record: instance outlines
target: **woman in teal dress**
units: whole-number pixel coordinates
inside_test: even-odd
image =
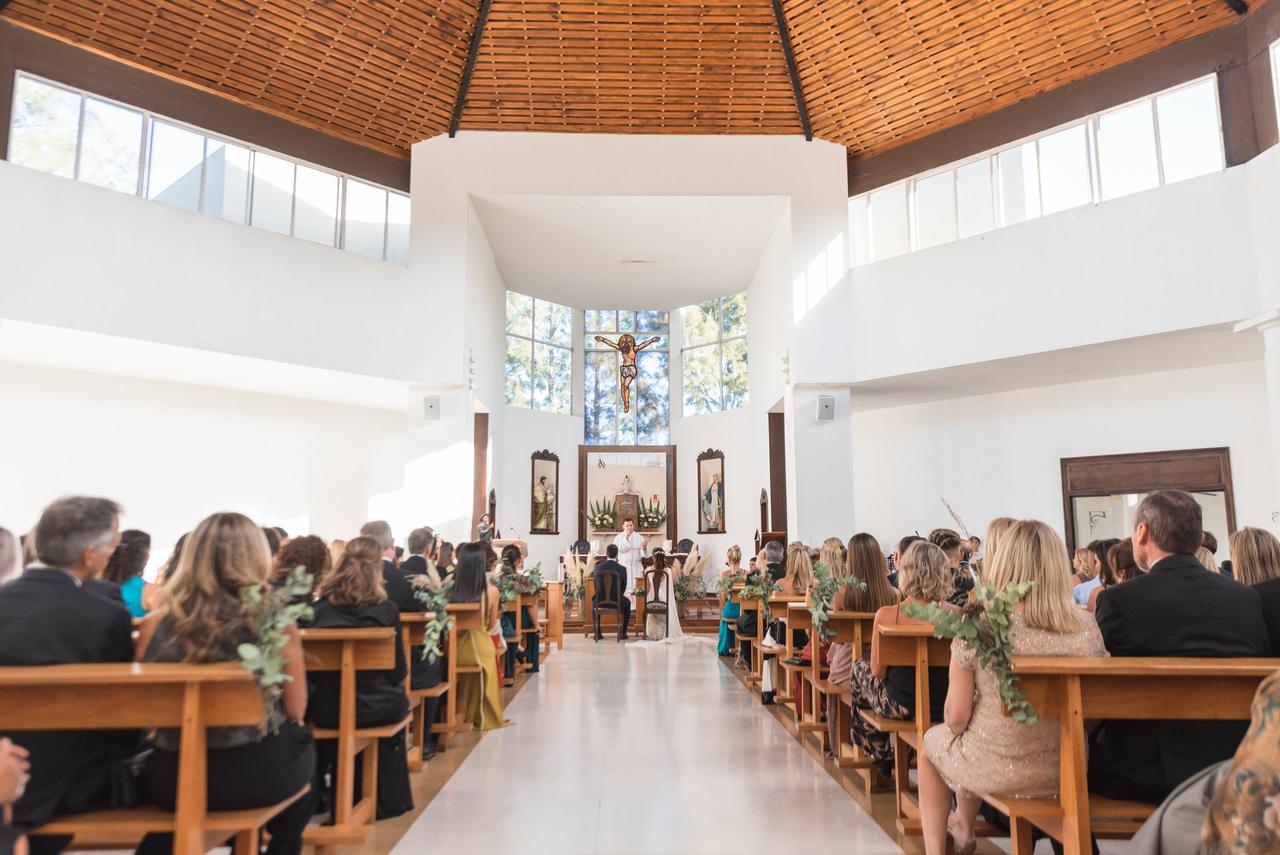
[[[145,581],[142,575],[150,556],[151,538],[147,533],[131,529],[122,532],[120,541],[109,560],[103,574],[103,579],[119,586],[122,598],[132,617],[144,618],[154,605],[153,600],[159,586]]]
[[[740,613],[740,605],[730,600],[727,594],[722,594],[722,618],[719,631],[718,650],[718,656],[733,656],[735,651],[735,635],[734,628]],[[741,550],[739,546],[733,545],[727,551],[727,567],[722,573],[723,578],[742,573],[741,562]]]

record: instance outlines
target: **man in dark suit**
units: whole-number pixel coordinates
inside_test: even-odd
[[[57,501],[44,510],[36,529],[39,564],[32,565],[18,578],[0,588],[0,665],[13,666],[126,662],[133,660],[132,621],[122,602],[106,598],[89,584],[102,573],[118,541],[119,505],[105,498],[73,497]],[[52,731],[1,733],[30,752],[31,778],[22,797],[14,805],[14,826],[36,828],[57,813],[74,813],[111,807],[116,795],[111,788],[115,770],[123,761],[119,747],[122,741],[120,733],[89,731]],[[48,855],[64,848],[71,838],[42,836],[31,838],[31,855]]]
[[[1259,657],[1267,654],[1268,640],[1261,600],[1257,592],[1217,573],[1208,572],[1193,558],[1202,541],[1202,510],[1191,495],[1184,492],[1167,490],[1150,494],[1137,509],[1132,537],[1135,561],[1147,574],[1103,590],[1097,600],[1096,617],[1107,648],[1113,656],[1182,657]],[[1089,788],[1108,797],[1158,803],[1185,780],[1208,765],[1232,758],[1250,722],[1158,721],[1106,721],[1095,733],[1089,755]]]
[[[393,560],[395,545],[392,531],[387,521],[371,521],[362,526],[360,535],[373,537],[383,549],[383,577],[388,599],[396,604],[400,612],[426,612],[426,606],[416,595],[412,577],[427,574],[427,557],[434,557],[436,540],[432,530],[426,527],[415,529],[410,535],[408,543],[410,555],[398,567]],[[430,663],[423,658],[423,646],[417,645],[410,648],[411,689],[427,689],[438,685],[445,675],[446,664],[443,656]],[[441,703],[441,698],[425,698],[424,709],[425,721],[429,724],[436,721]],[[424,746],[428,757],[434,754],[434,737]]]
[[[593,605],[598,606],[601,601],[601,585],[600,580],[607,575],[616,577],[617,581],[616,590],[620,593],[621,611],[621,639],[626,640],[631,614],[631,601],[625,594],[627,582],[627,572],[625,567],[617,561],[618,553],[618,546],[611,544],[606,547],[606,560],[597,566],[594,571],[596,581]],[[597,633],[596,640],[600,640],[601,636]]]
[[[408,576],[427,574],[429,566],[434,566],[438,553],[439,540],[432,529],[424,526],[413,530],[409,535],[407,541],[407,549],[410,554],[399,565],[400,569]]]
[[[1267,656],[1280,657],[1280,579],[1271,579],[1252,587],[1260,596],[1269,637],[1268,650]]]

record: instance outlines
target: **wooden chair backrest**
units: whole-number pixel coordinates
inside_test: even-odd
[[[394,629],[390,627],[372,627],[345,629],[306,629],[301,632],[306,667],[307,671],[388,670],[395,668]]]
[[[593,576],[596,588],[597,602],[592,605],[597,610],[621,611],[621,602],[624,592],[617,573],[603,573]]]
[[[864,647],[870,644],[875,616],[875,612],[861,612],[833,610],[828,613],[828,626],[833,632],[832,641],[851,645],[855,658],[859,658]]]
[[[665,570],[650,568],[643,575],[646,592],[646,608],[652,610],[654,606],[658,606],[658,611],[669,606],[667,583],[669,573]]]
[[[469,629],[474,629],[484,631],[488,630],[484,623],[481,603],[448,603],[447,608],[448,613],[453,617],[455,630],[459,631]]]
[[[930,713],[931,702],[929,680],[929,668],[950,667],[951,640],[935,638],[933,626],[926,624],[908,624],[904,625],[881,625],[879,632],[879,659],[881,665],[915,667],[915,728],[918,739],[923,743],[924,734],[932,724]]]
[[[180,735],[179,769],[175,806],[174,852],[178,855],[201,855],[205,851],[203,826],[207,815],[207,726],[262,726],[265,717],[262,695],[251,674],[235,662],[210,664],[123,663],[0,668],[0,731],[178,728]]]
[[[424,642],[426,624],[435,618],[435,613],[415,613],[405,612],[400,615],[403,633],[407,646],[421,646]]]

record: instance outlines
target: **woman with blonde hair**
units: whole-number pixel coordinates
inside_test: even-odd
[[[980,803],[977,793],[996,793],[1025,798],[1049,797],[1058,791],[1058,722],[1043,719],[1030,726],[1003,715],[1000,696],[992,674],[980,667],[974,649],[961,638],[953,642],[943,722],[927,731],[919,761],[919,796],[924,838],[927,855],[944,855],[948,833],[955,841],[957,854],[970,853],[975,848],[974,823]],[[1074,607],[1066,547],[1053,529],[1042,521],[1022,520],[1010,528],[991,560],[985,581],[997,590],[1015,583],[1031,582],[1031,587],[1016,608],[1010,633],[1013,656],[1107,656],[1102,637],[1092,615]],[[953,792],[956,798],[957,810],[949,816]]]
[[[830,537],[823,542],[819,555],[819,560],[833,579],[838,581],[849,580],[851,573],[845,545],[840,538]],[[853,653],[851,644],[844,642],[831,642],[827,648],[825,658],[829,668],[828,680],[833,684],[842,685],[848,684],[851,680]],[[835,749],[839,744],[839,735],[836,730],[838,719],[829,709],[827,713],[829,755],[835,756]],[[832,608],[839,610],[846,588],[840,590],[833,599]]]
[[[740,614],[740,605],[730,600],[726,594],[720,593],[721,607],[721,617],[718,640],[718,655],[724,657],[734,655],[734,644],[735,636],[731,626],[736,626],[736,621]],[[741,567],[742,551],[740,547],[735,544],[728,549],[726,555],[726,565],[721,574],[721,578],[728,578],[743,572]]]
[[[239,662],[238,645],[257,642],[254,623],[240,594],[248,588],[266,588],[272,559],[262,529],[240,513],[216,513],[202,521],[190,535],[163,588],[162,607],[144,619],[136,648],[137,659],[147,662]],[[208,727],[207,802],[210,811],[237,810],[265,807],[287,801],[313,781],[316,754],[310,731],[301,724],[307,708],[307,682],[298,627],[289,625],[283,656],[283,672],[289,677],[279,701],[270,710],[266,727]],[[154,804],[173,810],[178,776],[179,735],[176,730],[159,730],[155,737],[156,749],[146,768],[147,787]],[[269,855],[296,855],[301,852],[303,831],[312,812],[313,793],[308,791],[265,824],[270,834]],[[148,834],[136,851],[147,855],[170,851],[172,834]]]
[[[327,548],[330,556],[330,567],[336,567],[341,561],[346,547],[347,541],[340,539],[332,539]]]
[[[957,612],[959,608],[946,602],[952,590],[952,575],[947,556],[940,547],[922,539],[911,544],[899,561],[899,580],[904,600],[885,604],[876,609],[872,635],[870,660],[858,658],[852,664],[853,703],[855,707],[869,709],[890,718],[909,719],[915,715],[915,683],[914,668],[901,666],[887,667],[880,662],[879,626],[924,623],[902,613],[902,606],[936,604]],[[882,764],[882,772],[886,777],[890,774],[893,750],[888,734],[875,730],[859,714],[851,718],[851,739],[867,755]],[[947,694],[947,668],[932,668],[929,675],[931,715],[940,719],[942,704]]]
[[[1280,541],[1271,533],[1263,529],[1252,527],[1243,527],[1229,536],[1229,547],[1234,575],[1240,583],[1250,586],[1254,586],[1272,579],[1280,578]]]
[[[795,541],[788,545],[786,555],[786,573],[779,583],[782,595],[801,596],[806,595],[813,583],[812,560],[807,546],[799,541]]]
[[[1008,532],[1019,520],[1011,517],[1003,516],[992,519],[988,524],[985,531],[986,544],[984,557],[977,567],[980,573],[989,563],[990,559],[995,553],[1003,541],[1004,537]]]
[[[846,586],[837,596],[835,605],[836,609],[869,613],[899,601],[900,596],[889,582],[887,561],[876,538],[867,532],[854,535],[849,541],[847,555],[850,575],[865,584],[865,590],[852,586]],[[865,655],[865,651],[856,651],[856,659]]]
[[[359,674],[356,683],[356,728],[370,728],[397,724],[405,720],[409,710],[403,683],[408,671],[398,606],[388,599],[383,578],[382,550],[376,538],[361,535],[348,542],[338,565],[320,580],[309,626],[318,629],[394,628],[395,668]],[[391,736],[379,738],[377,761],[377,818],[382,819],[401,815],[413,807],[404,735],[403,730]],[[322,728],[338,728],[340,703],[340,673],[322,672],[311,675],[313,691],[308,710],[311,723]],[[335,769],[336,745],[331,740],[320,744],[318,780],[325,780],[325,771]],[[282,556],[296,541],[291,541],[280,550]],[[323,543],[314,537],[321,552],[325,551]],[[361,791],[357,774],[356,792]]]

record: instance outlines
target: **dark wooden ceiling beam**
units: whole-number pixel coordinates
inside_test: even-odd
[[[772,0],[772,4],[787,66],[798,113],[802,128],[807,141],[812,141],[813,137],[812,129],[792,45],[788,26],[781,0]]]
[[[450,138],[455,137],[460,124],[479,48],[490,10],[491,0],[481,0],[458,92],[453,111],[448,133]]]

